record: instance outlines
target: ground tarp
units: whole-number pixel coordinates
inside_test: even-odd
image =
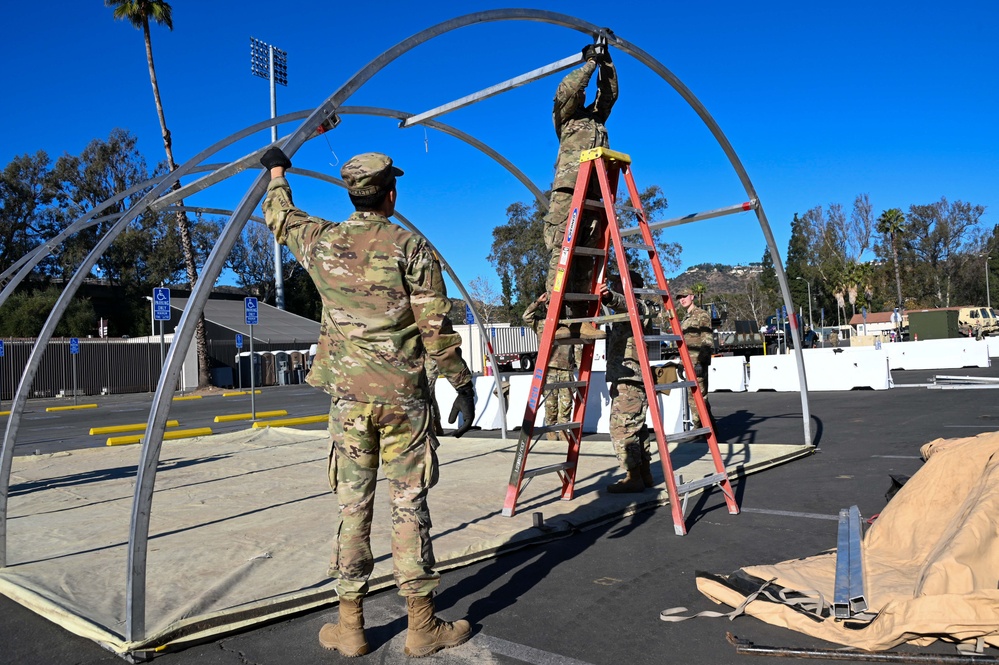
[[[921,447],[926,464],[898,491],[867,532],[862,543],[867,602],[874,619],[835,620],[827,615],[821,619],[761,595],[747,604],[745,612],[770,623],[836,643],[872,651],[887,649],[908,641],[922,647],[938,639],[971,645],[980,639],[993,646],[999,645],[999,433],[987,433],[975,437],[934,441]],[[737,608],[745,601],[747,579],[771,581],[773,586],[810,596],[816,590],[831,602],[835,583],[836,549],[815,556],[774,565],[748,567],[727,578],[699,574],[697,587],[711,599]]]
[[[328,438],[324,432],[283,429],[259,429],[212,437],[164,442],[151,511],[144,640],[125,641],[127,547],[139,446],[118,447],[14,458],[7,533],[9,565],[0,571],[0,592],[72,631],[124,653],[215,636],[260,622],[336,602],[327,570],[337,506],[326,481]],[[459,440],[444,436],[440,449],[441,481],[429,494],[438,569],[447,570],[534,542],[570,535],[573,531],[666,503],[666,493],[650,490],[638,495],[610,495],[600,490],[620,477],[609,442],[584,440],[574,501],[559,501],[560,486],[554,475],[536,477],[525,489],[514,518],[500,516],[517,441],[465,436]],[[810,446],[754,444],[720,444],[730,476],[748,474],[812,452]],[[372,588],[392,586],[387,492],[384,477],[379,482],[372,541],[376,562]],[[714,472],[705,445],[690,443],[673,456],[675,468],[689,480]],[[565,460],[565,445],[542,441],[529,456],[530,468]],[[535,512],[544,515],[541,529],[534,526]]]

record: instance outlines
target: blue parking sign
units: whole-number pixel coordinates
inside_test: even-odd
[[[3,340],[0,340],[0,357],[3,357],[5,352]]]
[[[170,321],[171,315],[170,288],[158,287],[153,289],[153,298],[154,320],[159,321]]]
[[[248,297],[244,299],[245,307],[245,321],[246,325],[258,325],[258,300],[254,297]]]
[[[466,302],[465,309],[465,320],[467,325],[473,325],[475,322],[474,316],[471,308]]]
[[[243,336],[240,334],[236,334],[235,337],[235,345],[237,349],[241,349],[243,346]]]
[[[71,354],[79,354],[80,350],[79,343],[79,339],[74,337],[75,338],[70,338],[70,350]]]

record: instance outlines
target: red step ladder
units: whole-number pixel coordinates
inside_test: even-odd
[[[686,377],[695,377],[694,365],[683,339],[681,326],[631,172],[631,161],[628,155],[602,148],[582,152],[559,263],[546,319],[502,513],[513,517],[525,480],[554,472],[562,480],[561,499],[570,501],[573,497],[594,352],[593,340],[576,337],[555,339],[558,326],[621,320],[623,315],[600,316],[599,285],[604,281],[611,248],[616,260],[642,372],[642,376],[670,502],[676,535],[686,535],[684,514],[688,495],[693,490],[716,485],[722,489],[730,514],[739,514],[739,509],[719,449],[717,440],[704,397],[695,380],[656,385],[649,362],[647,342],[674,342],[677,346]],[[665,433],[656,390],[685,388],[691,391],[702,423],[708,426],[677,433]],[[668,445],[705,438],[714,464],[714,474],[684,483],[674,472]],[[526,468],[527,458],[534,445],[546,432],[563,431],[569,444],[565,461],[531,469]],[[536,426],[538,408],[546,392],[569,389],[573,392],[574,409],[571,422]],[[548,366],[555,344],[582,345],[576,381],[547,383]],[[665,317],[670,322],[671,334],[645,335],[635,294],[662,296]],[[622,174],[643,242],[625,242],[615,209],[618,182]],[[647,253],[658,288],[635,288],[630,279],[627,252],[628,248]],[[566,293],[567,278],[572,261],[578,255],[597,262],[588,293]],[[583,210],[597,218],[599,247],[577,246],[580,217]],[[588,316],[581,318],[559,318],[567,301],[589,302]],[[593,176],[599,181],[600,201],[586,200]]]

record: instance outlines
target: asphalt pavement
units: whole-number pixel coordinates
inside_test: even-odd
[[[730,516],[718,492],[700,496],[687,508],[689,535],[675,536],[668,506],[443,574],[436,604],[443,618],[468,617],[475,633],[470,643],[429,657],[425,662],[578,665],[668,663],[782,663],[789,659],[737,654],[725,638],[728,631],[757,645],[836,650],[837,646],[745,616],[733,620],[702,618],[671,624],[659,621],[660,610],[683,605],[693,612],[730,609],[712,604],[695,589],[695,571],[728,573],[747,565],[773,563],[835,548],[838,510],[856,504],[865,518],[882,510],[892,474],[912,475],[920,468],[919,446],[934,439],[970,436],[999,429],[999,389],[929,389],[935,374],[999,377],[999,368],[893,372],[896,387],[887,391],[860,390],[809,395],[816,454],[742,479],[734,484],[743,513]],[[347,660],[321,648],[315,638],[322,623],[336,619],[335,606],[154,657],[165,665],[335,663]],[[117,663],[121,658],[0,596],[0,663],[28,665]],[[804,438],[798,393],[713,393],[710,398],[721,440],[795,444]],[[89,437],[55,427],[81,427],[92,417],[102,421],[130,416],[145,420],[136,397],[117,397],[102,403],[100,417],[72,411],[71,420],[24,421],[18,454],[86,443]],[[406,624],[404,601],[392,590],[369,595],[364,606],[373,653],[350,662],[401,663]],[[325,396],[304,386],[287,386],[263,391],[257,408],[288,408],[290,415],[312,415],[326,410]],[[195,427],[218,414],[208,398],[175,403],[170,416],[180,418],[182,427]],[[928,648],[899,647],[898,653],[956,654],[952,646],[938,643]],[[442,445],[461,445],[460,440],[445,438]],[[431,511],[447,509],[434,504],[431,491]]]

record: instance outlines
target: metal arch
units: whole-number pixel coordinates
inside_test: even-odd
[[[549,201],[542,190],[511,162],[486,144],[466,133],[451,126],[432,120],[428,120],[419,124],[441,131],[476,148],[490,157],[502,166],[523,184],[535,197],[542,210],[547,212]],[[410,113],[383,108],[364,106],[345,106],[337,110],[337,115],[354,114],[360,114],[394,118],[404,120],[415,115]]]
[[[139,183],[102,203],[71,223],[62,231],[24,255],[0,276],[0,281],[18,271],[21,266],[26,266],[6,284],[0,294],[0,306],[6,301],[16,288],[45,257],[51,255],[57,246],[71,235],[91,227],[101,222],[121,218],[122,213],[93,218],[95,214],[131,195],[148,188],[161,181],[162,175]],[[209,164],[193,168],[191,172],[219,169],[223,164]]]
[[[174,383],[179,375],[180,363],[193,338],[194,323],[190,320],[203,310],[210,290],[239,232],[264,193],[265,180],[262,174],[253,183],[237,207],[203,268],[202,277],[195,286],[181,320],[155,395],[147,427],[148,434],[142,449],[133,504],[129,546],[129,573],[127,597],[126,638],[132,640],[144,634],[145,594],[145,546],[148,535],[149,509],[169,399],[165,386]],[[526,9],[483,11],[444,22],[416,34],[383,53],[363,68],[309,115],[308,119],[281,145],[291,157],[307,139],[309,134],[336,111],[338,106],[376,73],[400,55],[431,38],[468,25],[503,20],[528,20],[551,23],[594,35],[600,35],[653,68],[688,101],[719,141],[749,193],[754,191],[745,171],[721,131],[697,100],[660,64],[642,51],[587,22],[551,12]],[[777,249],[761,206],[757,213],[773,257],[785,302],[790,305],[789,292]],[[157,195],[192,169],[209,149],[171,173],[169,178],[154,190]],[[5,468],[0,468],[0,482],[9,475],[10,458],[12,454],[11,419],[3,451]],[[803,368],[799,349],[798,361],[802,392],[806,438],[810,441]],[[46,326],[50,338],[54,316],[58,320],[67,305],[61,297]],[[23,377],[15,409],[19,415],[24,403]],[[0,532],[0,551],[5,554],[5,532]],[[6,486],[1,499],[4,518],[6,509]],[[147,205],[152,202],[150,193],[140,203]],[[74,293],[80,284],[71,283],[70,287]]]
[[[3,444],[0,448],[0,567],[6,566],[6,533],[9,481],[16,438],[27,397],[45,349],[58,323],[76,292],[98,259],[127,225],[143,211],[163,192],[188,173],[194,171],[203,159],[231,144],[270,126],[274,121],[269,119],[250,126],[206,149],[172,172],[163,176],[155,186],[113,224],[111,228],[97,243],[78,268],[57,300],[33,347],[10,408]]]

